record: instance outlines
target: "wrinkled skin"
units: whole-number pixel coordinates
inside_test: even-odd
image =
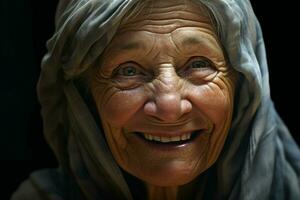
[[[148,186],[149,199],[162,197],[166,199],[175,199],[177,186],[189,183],[216,161],[223,147],[231,121],[233,106],[234,84],[234,73],[226,62],[225,57],[210,19],[205,9],[189,1],[164,0],[166,1],[155,1],[150,5],[146,6],[139,15],[123,21],[117,33],[105,51],[98,66],[91,79],[91,89],[102,123],[107,141],[113,155],[119,166],[129,173],[144,181]],[[140,136],[145,133],[155,136],[169,137],[196,132],[196,139],[177,145],[169,145],[165,143],[155,145]],[[159,187],[170,188],[169,193]]]

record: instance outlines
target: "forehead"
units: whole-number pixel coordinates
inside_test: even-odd
[[[108,46],[105,52],[105,55],[116,56],[123,54],[137,55],[137,51],[139,56],[145,55],[151,51],[155,50],[164,51],[179,51],[183,54],[187,55],[194,54],[212,54],[212,56],[222,58],[223,53],[208,11],[201,5],[192,1],[187,1],[161,0],[159,1],[148,1],[136,6],[123,20],[115,36]]]
[[[140,1],[131,11],[129,11],[122,21],[118,33],[133,30],[141,30],[153,32],[158,33],[169,33],[173,31],[179,27],[187,27],[191,26],[192,27],[203,26],[207,28],[212,28],[213,26],[209,13],[206,8],[202,5],[191,0],[183,0],[179,1],[173,0],[148,0],[144,1]]]

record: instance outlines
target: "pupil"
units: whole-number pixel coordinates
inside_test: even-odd
[[[195,68],[201,68],[206,67],[206,63],[201,61],[197,61],[193,63],[192,67]]]
[[[124,74],[128,76],[132,76],[135,75],[136,71],[136,69],[132,67],[126,67],[124,70]]]

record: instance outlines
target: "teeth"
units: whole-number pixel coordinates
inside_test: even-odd
[[[152,135],[148,135],[149,139],[149,140],[153,140],[153,136]]]
[[[164,143],[170,142],[169,138],[167,137],[161,137],[160,141]]]
[[[185,134],[181,136],[181,140],[187,140],[188,139],[187,134]]]
[[[187,134],[187,139],[190,139],[191,138],[191,134]]]
[[[153,136],[153,140],[156,141],[160,141],[160,137],[158,136]]]
[[[149,138],[147,134],[143,134],[145,139],[148,139],[149,141]]]
[[[144,132],[144,138],[151,141],[152,140],[165,143],[181,141],[189,140],[191,137],[191,133],[188,133],[181,136],[167,137],[154,136],[149,134],[145,134]]]
[[[152,140],[153,139],[152,135],[144,134],[144,137],[148,140]]]
[[[177,137],[173,137],[169,138],[172,139],[170,140],[174,142],[179,141],[181,140],[180,136],[175,136]]]

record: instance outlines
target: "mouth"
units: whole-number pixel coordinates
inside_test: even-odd
[[[174,146],[183,145],[189,143],[193,141],[200,135],[203,130],[196,130],[196,131],[185,133],[179,135],[173,136],[160,135],[160,136],[152,134],[144,133],[140,132],[136,132],[139,137],[148,143],[161,145],[165,145]]]

